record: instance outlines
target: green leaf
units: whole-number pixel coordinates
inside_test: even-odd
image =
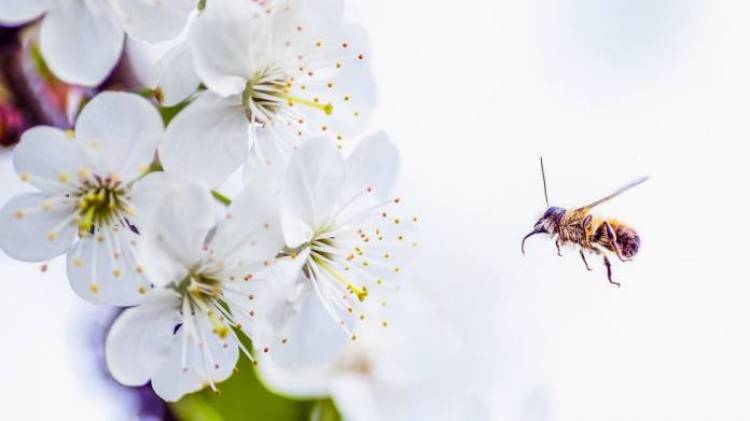
[[[332,399],[317,400],[296,400],[272,393],[264,387],[258,378],[256,371],[248,360],[243,358],[238,366],[243,367],[226,381],[217,385],[219,392],[214,392],[209,388],[187,396],[170,406],[176,418],[181,421],[343,421]]]
[[[305,400],[295,400],[275,394],[267,390],[260,382],[252,365],[246,358],[242,358],[238,365],[239,369],[226,381],[217,385],[219,392],[213,392],[209,387],[198,393],[188,395],[176,403],[172,404],[171,408],[178,419],[182,421],[232,421],[236,420],[249,421],[311,421],[311,412],[316,405],[315,401]],[[320,421],[337,420],[337,418],[325,418]]]
[[[342,418],[337,409],[334,403],[331,399],[325,399],[317,402],[312,409],[310,416],[309,421],[342,421]]]

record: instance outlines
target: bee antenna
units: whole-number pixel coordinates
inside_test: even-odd
[[[548,193],[546,179],[543,161],[543,159],[540,155],[540,162],[541,172],[543,183],[544,193],[546,205],[548,207],[550,206],[548,197]]]

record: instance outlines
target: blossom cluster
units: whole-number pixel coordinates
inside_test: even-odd
[[[415,234],[416,217],[402,208],[401,198],[392,195],[399,164],[398,150],[383,132],[363,137],[353,149],[346,146],[363,133],[376,99],[365,30],[344,20],[341,0],[160,0],[0,0],[0,23],[16,25],[39,21],[41,55],[57,78],[71,84],[94,86],[104,81],[120,57],[126,36],[150,43],[168,41],[169,47],[149,72],[148,95],[109,91],[94,96],[75,117],[72,130],[39,125],[24,132],[13,156],[14,169],[31,190],[12,199],[0,209],[0,249],[21,261],[43,262],[65,254],[70,285],[77,295],[94,304],[127,307],[111,327],[106,344],[107,365],[114,378],[126,385],[150,384],[160,397],[172,402],[191,392],[215,385],[231,376],[241,354],[266,367],[265,372],[299,373],[334,359],[364,332],[386,329],[389,297],[399,289],[405,264],[417,244]],[[230,198],[219,190],[232,176],[242,178],[242,188]],[[160,111],[164,105],[181,109],[166,126]]]

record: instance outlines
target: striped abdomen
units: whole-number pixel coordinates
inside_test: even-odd
[[[614,234],[614,242],[619,248],[622,255],[628,259],[636,255],[640,247],[640,238],[635,229],[619,222],[615,220],[606,220],[596,226],[592,239],[592,242],[614,252],[612,245],[611,238]]]

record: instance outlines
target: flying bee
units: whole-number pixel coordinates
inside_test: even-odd
[[[621,285],[612,279],[611,263],[607,254],[613,255],[623,262],[631,261],[640,248],[640,238],[635,229],[617,220],[609,218],[605,219],[596,217],[590,214],[591,209],[647,181],[648,177],[639,178],[615,191],[611,194],[585,206],[570,210],[554,207],[549,204],[543,161],[540,156],[540,161],[545,198],[547,208],[543,215],[535,224],[533,230],[523,238],[521,245],[522,254],[525,254],[524,246],[527,239],[536,234],[548,233],[554,238],[558,255],[561,256],[561,245],[572,244],[579,246],[579,253],[587,269],[592,270],[586,259],[586,253],[602,256],[608,279],[610,283],[618,287]]]

